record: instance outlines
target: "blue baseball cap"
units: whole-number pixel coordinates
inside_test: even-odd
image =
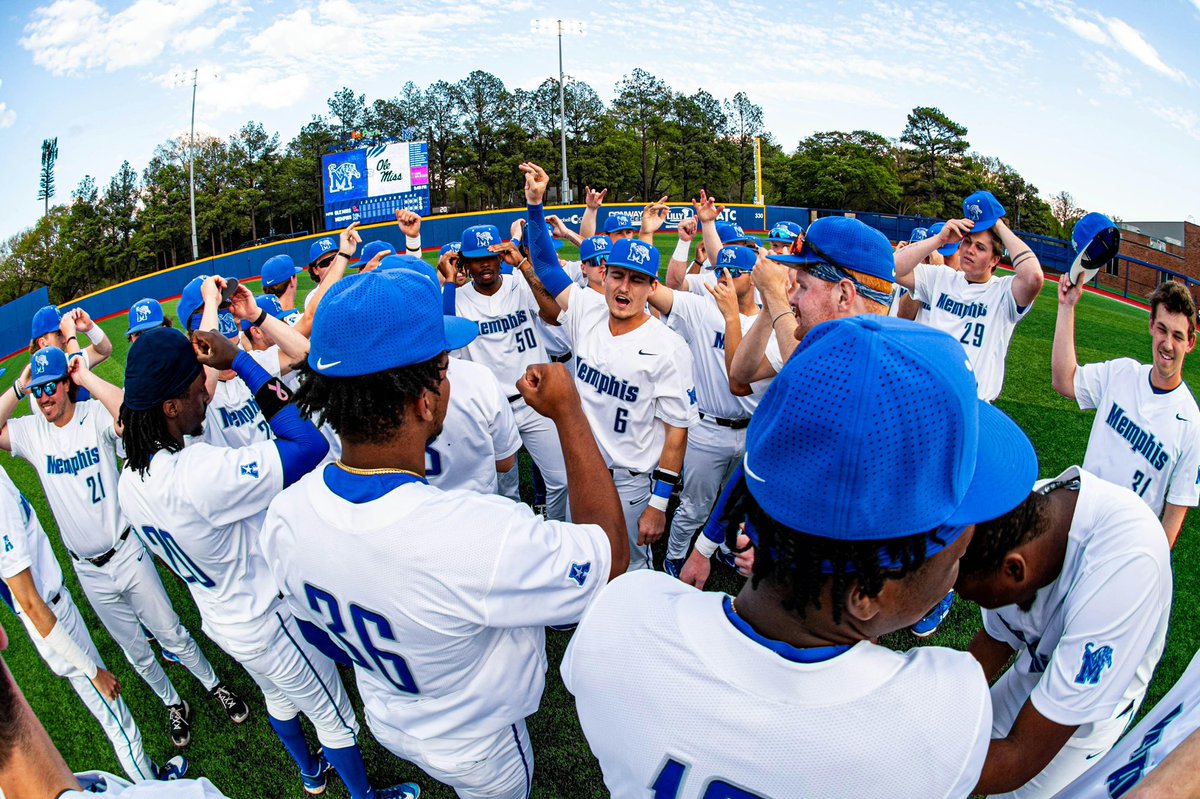
[[[143,298],[135,303],[130,308],[128,314],[129,327],[125,335],[127,336],[163,325],[164,319],[164,314],[161,304],[153,298]]]
[[[948,257],[953,255],[957,252],[961,245],[961,239],[960,241],[945,245],[938,248],[937,252],[943,256]],[[927,238],[932,238],[938,235],[945,226],[945,222],[937,222],[929,227],[927,231]]]
[[[53,305],[47,305],[36,311],[32,319],[31,332],[31,341],[35,341],[38,337],[60,330],[59,326],[62,316],[58,308]]]
[[[611,212],[606,218],[604,224],[604,233],[609,234],[627,230],[638,231],[639,227],[633,224],[632,219],[628,214],[616,212]]]
[[[890,243],[883,234],[856,219],[842,216],[832,216],[819,219],[810,226],[799,252],[772,254],[765,256],[777,262],[802,266],[810,266],[823,263],[845,270],[851,270],[891,282],[895,279],[894,254]]]
[[[275,296],[268,294],[255,296],[255,302],[258,308],[274,318],[283,320],[286,315],[278,300]],[[245,333],[253,326],[250,321],[245,320],[241,320],[239,324],[241,331]]]
[[[964,217],[973,221],[974,225],[971,232],[975,233],[985,231],[993,227],[998,220],[1006,215],[1006,211],[993,194],[985,190],[981,190],[973,193],[963,200],[962,205]]]
[[[862,315],[823,323],[808,334],[768,389],[747,430],[744,470],[748,490],[763,509],[779,523],[806,534],[844,541],[886,540],[938,530],[946,531],[1001,517],[1028,497],[1037,476],[1037,458],[1027,436],[1002,412],[977,398],[975,377],[959,343],[945,333],[917,323],[875,315]],[[931,447],[913,446],[913,442],[928,442]]]
[[[472,321],[442,314],[443,301],[439,286],[425,276],[406,269],[397,269],[384,272],[374,271],[341,280],[327,292],[314,317],[308,364],[319,374],[330,377],[355,377],[426,362],[443,352],[464,347],[478,335],[478,325]]]
[[[484,258],[497,256],[497,254],[489,251],[488,247],[503,243],[498,228],[494,225],[476,225],[463,230],[460,254],[465,258]]]
[[[636,239],[622,239],[613,244],[607,263],[608,268],[624,268],[644,274],[657,280],[660,261],[660,256],[657,249],[635,238]]]
[[[1121,231],[1111,219],[1098,212],[1092,212],[1081,218],[1074,226],[1071,237],[1076,256],[1069,270],[1069,278],[1072,284],[1090,281],[1100,269],[1110,262],[1118,255],[1121,242]]]
[[[302,272],[304,268],[296,266],[291,256],[284,254],[280,254],[269,258],[263,265],[261,269],[261,280],[263,288],[270,287],[284,283],[294,276]]]
[[[560,239],[554,237],[553,227],[547,222],[546,227],[552,241],[553,246],[555,250],[561,250],[565,243]],[[511,239],[514,246],[520,246],[521,238],[521,234],[519,233]]]
[[[722,245],[736,244],[746,242],[749,238],[742,228],[736,224],[724,222],[716,222],[716,230]]]
[[[929,229],[924,227],[914,227],[911,232],[908,241],[910,243],[915,243],[924,240],[929,237]]]
[[[31,359],[31,376],[28,387],[44,385],[67,377],[68,370],[66,353],[57,347],[47,346],[36,351]]]
[[[587,263],[595,259],[608,257],[612,249],[610,241],[606,236],[593,236],[585,239],[581,242],[579,250],[581,262]]]
[[[804,231],[803,227],[797,223],[790,221],[780,221],[775,224],[768,233],[767,242],[774,242],[791,244],[798,236],[803,235]]]
[[[749,248],[741,246],[726,246],[719,251],[716,266],[706,265],[704,269],[710,271],[715,271],[719,274],[722,269],[736,269],[747,272],[752,271],[757,261],[757,254]]]
[[[393,255],[385,256],[381,261],[377,271],[388,272],[394,270],[406,270],[422,274],[431,279],[440,286],[436,269],[420,258],[406,254],[404,255]]]
[[[389,252],[394,253],[396,248],[391,243],[380,240],[375,240],[364,245],[359,255],[357,266],[361,268],[377,255],[382,252]]]
[[[321,258],[330,253],[336,253],[339,245],[337,239],[333,237],[324,237],[315,241],[310,245],[309,256],[309,267],[313,266]]]
[[[447,254],[448,252],[461,253],[462,247],[461,241],[453,241],[455,242],[450,242],[442,246],[439,251],[439,258]]]
[[[198,329],[203,317],[203,307],[202,284],[211,276],[207,275],[199,275],[191,280],[184,288],[177,306],[177,312],[185,329],[191,331]],[[236,320],[228,310],[218,310],[218,322],[217,331],[230,339],[236,338],[239,334],[239,327]]]
[[[757,236],[747,234],[745,243],[750,245],[752,249],[757,249],[762,247],[762,240]]]

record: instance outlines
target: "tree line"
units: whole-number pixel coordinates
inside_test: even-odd
[[[688,94],[672,91],[665,81],[637,67],[615,85],[613,102],[606,104],[592,86],[569,77],[564,86],[568,179],[577,202],[585,186],[608,187],[609,202],[694,197],[703,187],[726,203],[754,200],[754,140],[762,140],[764,196],[772,204],[944,217],[959,214],[960,198],[978,188],[989,188],[1007,208],[1015,229],[1062,238],[1082,212],[1065,191],[1048,199],[1003,160],[971,151],[966,128],[932,106],[912,109],[898,137],[863,130],[815,132],[789,151],[764,127],[762,109],[743,91],[722,100],[703,90]],[[532,91],[507,87],[498,76],[477,69],[458,82],[437,81],[424,88],[408,81],[396,96],[371,101],[346,86],[327,99],[325,113],[316,114],[287,142],[252,120],[227,139],[201,135],[194,144],[196,226],[200,257],[218,255],[262,237],[323,228],[321,155],[368,137],[408,138],[428,141],[431,202],[436,211],[461,212],[522,205],[518,163],[532,159],[546,167],[556,187],[561,182],[558,78],[548,79]],[[86,176],[63,203],[52,205],[36,224],[0,243],[0,303],[46,285],[55,303],[192,259],[188,180],[188,141],[185,137],[161,143],[140,173],[126,160],[106,184]]]

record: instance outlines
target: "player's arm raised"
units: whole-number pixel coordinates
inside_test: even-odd
[[[299,333],[307,338],[311,335],[312,319],[321,300],[328,290],[345,275],[346,268],[361,242],[361,237],[355,229],[358,223],[353,222],[339,234],[339,252],[333,259],[331,266],[314,291],[312,299],[307,302],[304,313],[296,323],[295,327]]]
[[[528,212],[527,231],[530,255],[536,275],[545,288],[563,310],[568,308],[570,292],[573,283],[561,266],[546,226],[542,202],[550,180],[544,169],[535,164],[526,162],[518,167],[525,176],[525,190]]]
[[[78,333],[84,334],[90,342],[86,349],[89,365],[93,367],[101,363],[111,356],[113,349],[112,344],[101,327],[93,321],[88,313],[83,308],[75,308],[70,313],[74,317],[75,329]]]
[[[732,358],[727,360],[731,393],[738,397],[752,394],[751,383],[775,376],[776,371],[765,355],[772,334],[777,337],[781,355],[785,361],[795,348],[794,334],[796,323],[787,294],[788,268],[768,259],[761,251],[752,273],[752,279],[763,302],[763,307],[733,353]]]
[[[699,202],[693,201],[695,214],[701,225],[702,237],[709,264],[714,264],[722,245],[716,229],[716,220],[724,210],[723,206],[718,204],[714,198],[709,196],[705,190],[701,190]]]
[[[705,284],[705,288],[713,297],[725,323],[725,342],[724,357],[727,374],[730,370],[734,358],[742,340],[742,334],[740,312],[736,293],[731,284],[719,282],[713,285]],[[749,393],[753,390],[747,385],[738,383],[738,388],[744,389]],[[730,381],[732,394],[743,396],[733,391],[733,381]],[[764,312],[760,311],[759,316]]]
[[[556,236],[572,244],[577,247],[582,243],[582,237],[567,227],[560,217],[553,215],[547,215],[546,220],[552,227]]]
[[[570,374],[562,364],[539,364],[527,367],[526,373],[517,383],[517,388],[529,406],[555,423],[561,444],[566,470],[569,501],[573,523],[594,523],[603,529],[611,547],[612,561],[608,579],[612,580],[626,571],[629,561],[629,543],[620,499],[610,474],[593,436],[588,433],[589,425]]]
[[[1030,247],[1010,230],[1002,218],[995,223],[994,229],[1010,256],[1015,274],[1012,289],[1014,299],[1020,308],[1025,308],[1032,304],[1040,292],[1045,280],[1044,274],[1039,260]]]
[[[7,452],[12,452],[12,444],[8,423],[21,400],[29,393],[26,387],[30,379],[31,373],[31,365],[27,364],[21,374],[11,388],[0,394],[0,449]]]
[[[598,214],[598,210],[602,205],[607,193],[607,188],[598,191],[593,189],[589,186],[585,186],[585,199],[586,207],[581,221],[580,234],[581,240],[595,235]]]
[[[682,220],[677,227],[678,240],[676,247],[669,260],[666,275],[666,286],[671,289],[682,289],[685,284],[685,279],[688,272],[690,247],[698,229],[698,222],[695,216]]]
[[[1075,400],[1075,378],[1078,366],[1075,342],[1075,309],[1082,295],[1082,284],[1076,287],[1070,283],[1068,272],[1064,272],[1059,278],[1058,287],[1058,305],[1052,351],[1052,383],[1054,390],[1067,399]]]
[[[80,387],[85,389],[96,399],[100,401],[113,420],[113,429],[119,438],[123,433],[123,428],[120,421],[120,409],[124,399],[124,390],[106,381],[94,373],[83,358],[74,358],[68,366],[68,373],[70,380]]]
[[[649,203],[643,207],[639,235],[639,239],[650,246],[654,246],[654,235],[665,223],[668,211],[666,203],[668,196],[664,194],[659,201]]]
[[[291,373],[295,365],[307,357],[309,349],[309,340],[291,325],[267,313],[256,304],[252,292],[241,284],[231,299],[230,311],[235,318],[259,327],[270,335],[280,349],[279,370],[281,375]]]
[[[406,238],[406,254],[419,258],[421,257],[422,248],[420,231],[422,219],[418,212],[402,209],[395,212],[398,227]]]
[[[895,251],[894,257],[895,273],[895,283],[911,291],[915,286],[914,271],[919,264],[941,247],[961,241],[975,224],[970,220],[962,219],[947,221],[941,231],[936,235],[914,243],[909,244]]]

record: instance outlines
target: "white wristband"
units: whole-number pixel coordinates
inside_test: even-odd
[[[406,236],[406,251],[421,251],[421,238],[419,235],[415,237]]]
[[[84,333],[93,345],[98,345],[105,340],[105,334],[96,324]]]
[[[712,557],[719,547],[719,543],[713,541],[702,535],[696,539],[694,549],[700,554],[707,559]]]
[[[687,262],[689,257],[691,242],[680,239],[677,242],[675,249],[671,257],[673,260]]]
[[[92,660],[66,631],[60,620],[56,622],[50,633],[42,639],[48,646],[69,663],[81,672],[90,680],[95,678],[98,670],[97,664]]]
[[[648,506],[664,512],[666,511],[669,503],[669,499],[662,497],[651,495]]]

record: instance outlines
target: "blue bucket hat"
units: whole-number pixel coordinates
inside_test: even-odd
[[[893,251],[890,243],[883,234],[856,219],[840,216],[832,216],[819,219],[810,226],[799,252],[772,254],[765,256],[777,262],[802,266],[819,266],[823,264],[843,270],[852,270],[891,282],[895,280],[895,268]]]
[[[395,252],[395,246],[385,241],[380,240],[376,240],[363,245],[356,267],[361,268],[367,264],[372,259],[381,252]]]
[[[319,374],[330,377],[355,377],[426,362],[443,352],[464,347],[479,334],[476,322],[442,314],[443,301],[439,286],[425,276],[406,269],[396,269],[385,272],[374,271],[341,280],[327,292],[314,317],[308,364]]]
[[[875,315],[862,315],[820,324],[808,334],[768,389],[747,430],[744,470],[747,487],[759,505],[776,521],[802,533],[843,541],[878,541],[941,530],[942,540],[927,544],[927,555],[948,544],[968,525],[996,519],[1027,498],[1037,477],[1037,458],[1027,436],[1002,412],[977,398],[975,378],[959,343],[945,333],[917,323]],[[912,442],[936,442],[936,448],[910,446]]]
[[[632,219],[628,214],[617,212],[611,212],[606,218],[604,224],[604,233],[609,234],[626,230],[637,231],[641,228],[633,224]]]
[[[769,232],[766,241],[771,242],[791,244],[795,240],[797,236],[803,235],[804,231],[803,227],[797,223],[790,221],[782,221],[776,223]]]
[[[595,259],[608,257],[612,249],[610,240],[605,236],[592,236],[582,241],[579,249],[581,262],[586,263]]]
[[[716,230],[722,245],[736,244],[748,242],[749,238],[742,228],[738,224],[723,222],[716,222]]]
[[[1074,286],[1081,280],[1085,283],[1091,280],[1099,270],[1114,259],[1119,252],[1121,241],[1121,231],[1112,220],[1100,213],[1092,212],[1081,218],[1075,225],[1072,232],[1072,243],[1076,256],[1069,270],[1070,280]]]
[[[261,280],[263,288],[270,287],[284,283],[294,276],[302,272],[304,268],[296,266],[292,258],[284,253],[270,258],[261,267]]]
[[[143,298],[132,305],[128,313],[129,326],[125,334],[127,336],[161,326],[164,321],[164,314],[161,304],[153,298]]]
[[[439,258],[447,254],[448,252],[461,253],[462,247],[461,241],[453,241],[455,242],[450,242],[444,245],[440,248],[438,256]]]
[[[465,258],[481,258],[494,257],[497,253],[490,252],[488,247],[503,243],[498,228],[494,225],[478,225],[466,228],[463,232],[461,243],[461,256]]]
[[[339,245],[337,239],[333,237],[323,237],[315,241],[310,245],[308,266],[313,266],[322,257],[332,252],[336,253]]]
[[[66,353],[57,347],[46,346],[36,351],[31,359],[31,376],[28,387],[41,386],[67,377],[68,371],[68,363]]]
[[[929,229],[925,227],[914,227],[911,232],[908,241],[910,243],[914,243],[922,241],[929,237]]]
[[[984,189],[973,193],[963,200],[962,206],[964,217],[974,222],[972,232],[981,232],[991,229],[1000,218],[1005,216],[1006,212],[1004,208],[992,194]]]
[[[961,239],[960,241],[945,245],[938,248],[937,252],[944,257],[949,257],[956,254],[961,245]],[[927,231],[927,238],[932,238],[938,235],[945,226],[945,222],[937,222],[929,227]]]
[[[752,271],[757,261],[757,254],[751,249],[740,246],[726,246],[719,251],[716,265],[707,265],[703,268],[708,271],[714,271],[718,273],[725,269],[734,269],[746,272]]]
[[[548,222],[546,225],[547,231],[551,239],[555,251],[563,249],[564,243],[561,239],[554,237],[553,227]],[[511,239],[514,246],[520,246],[521,236],[519,233]]]
[[[657,279],[660,260],[660,255],[657,249],[635,238],[620,240],[613,245],[607,261],[608,268],[625,268]]]
[[[59,330],[59,326],[62,316],[58,308],[53,305],[47,305],[36,311],[32,319],[31,332],[31,341],[35,341],[39,337]]]

